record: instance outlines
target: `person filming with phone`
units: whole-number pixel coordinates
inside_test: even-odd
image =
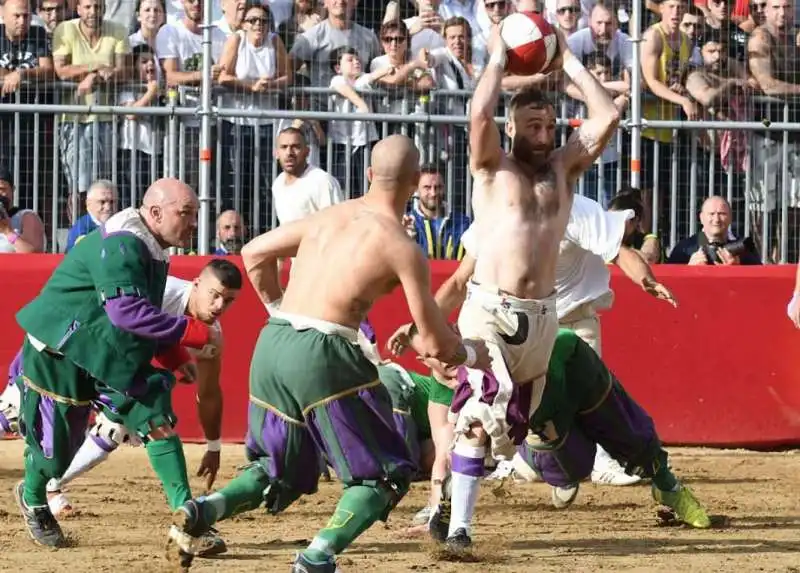
[[[677,243],[668,257],[667,263],[674,264],[703,265],[758,265],[762,264],[754,243],[750,237],[739,239],[730,231],[731,219],[731,209],[726,199],[720,196],[713,196],[706,199],[702,206],[700,214],[701,230],[696,234]]]

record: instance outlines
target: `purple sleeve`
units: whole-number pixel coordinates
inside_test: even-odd
[[[13,383],[14,379],[22,373],[22,349],[21,347],[10,364],[8,374],[9,384]]]
[[[360,325],[360,329],[369,341],[370,343],[375,344],[376,342],[376,337],[375,332],[371,324],[366,317]]]
[[[168,347],[179,342],[185,332],[188,322],[184,316],[176,316],[166,313],[143,298],[132,296],[121,296],[108,300],[105,304],[105,310],[112,324],[118,328],[144,338],[156,340],[161,347]]]

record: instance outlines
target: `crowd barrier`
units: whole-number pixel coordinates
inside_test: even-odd
[[[648,296],[614,269],[611,278],[616,297],[614,306],[603,315],[603,354],[607,363],[631,393],[653,416],[663,440],[669,444],[769,448],[800,444],[800,371],[792,361],[800,337],[786,316],[786,305],[792,292],[795,267],[778,265],[766,267],[707,267],[657,266],[656,275],[673,290],[680,304],[677,310]],[[228,442],[242,442],[247,427],[248,375],[251,355],[258,333],[268,317],[249,284],[221,321],[226,341],[222,380],[225,397],[223,439]],[[7,365],[20,344],[23,336],[13,317],[19,308],[36,295],[60,259],[61,255],[5,256],[0,286],[4,296],[0,305],[0,321],[5,331],[0,343],[0,362]],[[408,320],[408,310],[400,288],[377,304],[370,316],[382,346],[396,327]],[[188,441],[203,441],[197,417],[193,387],[181,385],[173,395],[180,435]],[[181,256],[172,258],[171,273],[182,278],[193,278],[208,258]],[[434,289],[455,269],[455,262],[433,262],[431,266]],[[406,367],[419,370],[421,365],[411,355],[400,361]]]

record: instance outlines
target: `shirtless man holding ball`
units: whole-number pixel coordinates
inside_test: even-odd
[[[527,433],[528,419],[541,400],[548,364],[558,329],[554,290],[556,262],[569,217],[575,183],[599,156],[619,125],[619,113],[608,93],[569,50],[564,36],[558,31],[558,51],[550,69],[561,66],[567,78],[583,93],[588,109],[588,118],[576,129],[565,146],[555,150],[556,113],[553,104],[538,89],[523,89],[511,99],[505,131],[513,142],[510,154],[504,153],[494,118],[506,65],[506,46],[501,37],[502,22],[489,41],[490,59],[475,90],[470,109],[470,167],[474,180],[474,223],[478,247],[476,267],[458,322],[461,337],[485,340],[492,357],[492,371],[462,370],[460,383],[453,400],[450,415],[455,424],[456,434],[451,460],[450,487],[443,487],[444,494],[429,523],[432,536],[457,551],[471,546],[470,530],[488,445],[495,459],[510,459]]]

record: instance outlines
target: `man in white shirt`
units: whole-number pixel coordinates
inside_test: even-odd
[[[162,310],[176,316],[185,315],[210,325],[219,332],[219,345],[208,345],[199,351],[185,349],[194,359],[191,367],[176,372],[179,382],[190,383],[196,381],[198,416],[207,441],[207,450],[198,470],[198,475],[206,478],[207,490],[213,485],[220,465],[222,414],[222,392],[220,386],[222,335],[218,320],[237,298],[242,286],[242,272],[231,262],[224,259],[212,259],[194,280],[190,281],[168,276],[162,304]],[[77,477],[86,473],[107,459],[110,454],[122,444],[138,445],[138,440],[133,432],[98,413],[81,447],[62,478],[48,482],[48,503],[54,516],[61,516],[73,513],[73,507],[61,490]],[[209,555],[225,551],[224,541],[212,535],[207,541],[210,547],[204,554]]]
[[[203,3],[192,0],[184,0],[184,15],[182,20],[162,26],[156,37],[156,54],[163,69],[167,84],[171,86],[199,87],[202,83],[203,43]],[[175,163],[180,171],[183,163],[183,181],[196,190],[199,184],[199,165],[200,119],[195,117],[181,119],[185,127],[184,136],[180,142],[178,150],[166,150],[178,153]],[[212,81],[217,82],[221,69],[218,63],[227,35],[214,25],[211,29],[212,51]],[[199,105],[198,92],[190,94],[182,94],[182,104],[190,106]]]
[[[283,225],[301,219],[330,206],[344,201],[344,196],[340,186],[336,179],[320,168],[308,164],[309,149],[302,131],[296,128],[290,127],[285,129],[278,135],[275,155],[282,169],[281,173],[272,184],[273,203],[279,223]]]

